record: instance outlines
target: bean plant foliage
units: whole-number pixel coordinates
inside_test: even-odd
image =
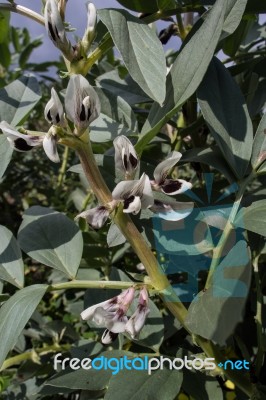
[[[117,0],[115,8],[103,8],[100,0],[93,3],[75,2],[75,13],[88,13],[83,37],[77,37],[67,9],[73,0],[40,0],[38,13],[11,0],[0,3],[0,379],[0,397],[4,400],[66,399],[247,400],[266,399],[266,245],[265,241],[266,207],[265,190],[266,154],[266,25],[265,21],[266,3],[262,0]],[[33,50],[43,45],[41,38],[31,38],[26,23],[40,24],[58,53],[58,60],[37,63]],[[25,17],[25,28],[15,28],[9,22],[13,11]]]

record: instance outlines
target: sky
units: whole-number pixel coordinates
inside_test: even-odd
[[[35,62],[38,60],[40,62],[53,60],[57,60],[59,58],[60,54],[59,50],[55,47],[47,36],[45,28],[36,22],[15,13],[12,13],[11,18],[11,25],[18,27],[27,27],[31,34],[32,39],[42,35],[43,37],[43,45],[40,47],[34,50],[30,61]],[[72,27],[77,28],[75,33],[82,38],[86,25],[87,19],[86,6],[87,0],[69,0],[67,4],[66,21],[71,23]],[[91,0],[97,8],[122,8],[122,6],[115,0]],[[40,13],[42,5],[41,0],[18,0],[17,3]],[[174,48],[177,50],[181,44],[179,38],[173,37],[169,42],[166,48]],[[158,29],[161,30],[170,23],[160,22]],[[75,44],[74,33],[69,33],[68,38]]]

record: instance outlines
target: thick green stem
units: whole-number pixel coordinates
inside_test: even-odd
[[[120,290],[126,289],[132,287],[132,282],[114,281],[102,281],[104,280],[99,281],[73,280],[74,281],[60,283],[56,284],[53,284],[49,286],[48,291],[62,290],[71,289],[86,289],[91,288],[98,289],[96,288],[105,289],[122,289]],[[142,283],[139,285],[143,285]]]
[[[24,361],[29,360],[36,362],[38,361],[38,356],[40,356],[48,353],[51,352],[68,351],[71,347],[71,345],[67,344],[63,345],[55,344],[54,345],[41,347],[15,356],[7,359],[8,360],[5,360],[1,368],[0,367],[0,372],[14,365],[18,365]]]
[[[259,257],[256,257],[253,264],[254,268],[255,279],[256,285],[257,303],[257,307],[255,319],[257,328],[257,334],[258,350],[255,363],[255,372],[257,377],[259,378],[260,372],[264,361],[265,353],[265,347],[262,323],[262,312],[263,296],[261,290],[261,283],[260,281],[258,265]]]
[[[252,172],[240,185],[236,198],[228,219],[225,226],[219,242],[213,251],[212,260],[205,287],[206,290],[211,286],[213,277],[217,267],[219,266],[221,259],[224,254],[226,245],[230,235],[234,228],[233,224],[241,202],[242,198],[247,186],[254,177],[255,172]]]

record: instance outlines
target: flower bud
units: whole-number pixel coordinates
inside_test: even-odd
[[[86,55],[92,43],[95,36],[96,16],[96,8],[93,3],[87,3],[87,27],[83,37],[82,40],[81,44]]]
[[[45,117],[48,122],[54,125],[64,125],[64,113],[62,104],[54,88],[52,88],[51,91],[51,97],[47,104],[46,105],[44,112]]]
[[[56,0],[47,0],[45,7],[44,15],[45,21],[45,25],[49,38],[51,39],[55,46],[59,48],[67,59],[70,61],[73,59],[73,50],[71,44],[66,37],[64,25],[58,8],[58,4]]]

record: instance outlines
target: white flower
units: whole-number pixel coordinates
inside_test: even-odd
[[[139,163],[138,157],[134,148],[134,147],[127,137],[121,135],[116,138],[113,143],[115,150],[115,167],[120,175],[127,179],[133,179]]]
[[[185,218],[189,215],[190,215],[193,210],[194,206],[194,202],[162,202],[158,200],[156,200],[155,198],[153,206],[149,209],[155,213],[154,217],[158,217],[169,221],[178,221]]]
[[[97,326],[106,328],[113,333],[119,333],[125,331],[125,326],[128,320],[126,313],[128,309],[134,298],[135,288],[130,288],[125,290],[119,295],[112,298],[106,301],[99,303],[88,308],[81,313],[81,318],[84,320],[90,320],[94,322]]]
[[[104,225],[107,220],[109,216],[110,211],[104,206],[99,206],[85,211],[81,213],[75,217],[75,220],[81,217],[81,218],[85,218],[87,223],[94,229],[100,229]]]
[[[71,75],[67,88],[66,92],[65,101],[65,106],[67,115],[70,120],[74,123],[75,127],[75,134],[78,136],[82,135],[92,121],[99,117],[100,111],[100,103],[99,98],[96,92],[86,79],[81,75]]]
[[[191,183],[181,179],[175,179],[177,180],[170,179],[166,179],[169,172],[175,165],[179,161],[182,156],[182,154],[178,152],[174,151],[171,155],[157,166],[154,171],[154,178],[155,180],[151,182],[153,189],[161,191],[166,194],[171,195],[179,194],[184,192],[192,187]]]
[[[74,53],[73,49],[71,45],[66,36],[65,31],[64,25],[58,8],[58,4],[56,0],[47,0],[46,3],[44,12],[45,24],[46,29],[48,33],[49,38],[53,41],[54,45],[60,49],[68,60],[70,61],[73,59]]]
[[[130,334],[130,335],[133,339],[137,337],[138,337],[139,334],[145,323],[147,317],[150,312],[150,310],[148,306],[148,294],[147,290],[144,286],[140,292],[137,309],[136,310],[130,318],[126,324],[125,329],[126,332]]]
[[[47,156],[51,161],[56,162],[60,162],[56,146],[56,135],[55,131],[51,127],[46,135],[26,135],[21,133],[16,130],[10,125],[5,121],[0,122],[0,128],[3,132],[3,133],[7,138],[15,150],[22,152],[32,150],[33,147],[43,145],[44,150]]]
[[[152,206],[154,202],[150,181],[147,175],[143,174],[139,180],[125,181],[119,182],[113,191],[112,194],[113,199],[119,201],[123,202],[123,213],[129,213],[138,214],[139,210],[148,208]]]
[[[47,121],[52,124],[55,125],[64,125],[64,113],[63,106],[59,98],[59,97],[54,88],[52,88],[51,91],[51,97],[46,106],[44,111],[44,115]]]
[[[96,9],[93,3],[87,3],[87,27],[84,34],[81,44],[85,53],[88,51],[95,36],[96,18]]]

